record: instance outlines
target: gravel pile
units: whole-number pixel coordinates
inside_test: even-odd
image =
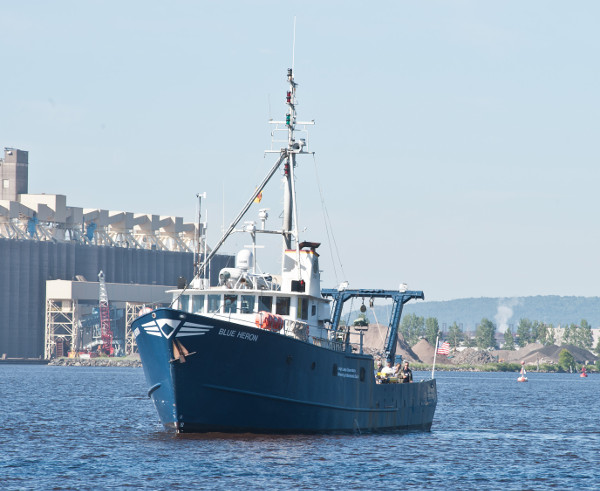
[[[383,355],[388,326],[379,324],[370,324],[368,329],[364,335],[363,342],[364,352],[371,354],[377,359],[379,357],[383,359],[384,355]],[[396,355],[401,355],[403,359],[411,361],[420,361],[418,356],[404,340],[401,334],[398,334],[398,341],[396,347]],[[358,342],[357,337],[353,336],[352,338],[353,342]]]
[[[523,347],[516,350],[497,350],[493,352],[498,358],[499,360],[507,362],[521,362],[526,358],[532,353],[545,347],[539,343],[530,343]]]
[[[558,364],[560,352],[564,349],[567,349],[573,356],[576,362],[582,364],[588,362],[594,363],[598,358],[587,350],[571,345],[555,346],[557,345],[549,345],[533,351],[523,360],[527,364],[541,363]]]
[[[420,339],[419,342],[412,347],[413,352],[416,354],[421,362],[427,364],[432,364],[433,362],[435,350],[433,346],[425,339]]]
[[[468,365],[482,365],[488,363],[497,362],[497,357],[489,351],[484,350],[480,350],[473,348],[469,348],[457,353],[452,360],[453,364]]]

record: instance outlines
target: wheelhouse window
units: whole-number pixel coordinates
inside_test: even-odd
[[[261,311],[271,312],[272,310],[273,297],[269,296],[259,296],[258,305],[258,310]]]
[[[192,312],[195,313],[203,313],[204,311],[205,297],[204,295],[196,295],[192,296]]]
[[[281,315],[289,315],[290,309],[290,298],[288,297],[277,297],[276,300],[276,314]]]
[[[308,311],[309,303],[308,299],[300,297],[298,297],[298,301],[297,318],[304,320],[308,320]]]
[[[242,295],[241,298],[241,313],[250,313],[254,312],[255,300],[255,296],[253,295]]]
[[[221,300],[221,296],[219,295],[208,295],[208,312],[211,313],[219,312],[220,310]]]
[[[189,295],[182,295],[180,298],[180,303],[181,307],[180,307],[182,311],[189,312],[190,299]]]
[[[226,295],[228,294],[224,295],[224,312],[227,313],[236,313],[237,309],[237,299],[238,299],[237,295]]]

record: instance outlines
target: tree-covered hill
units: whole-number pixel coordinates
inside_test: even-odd
[[[498,329],[503,325],[511,326],[513,331],[521,318],[552,324],[556,327],[571,323],[579,324],[582,319],[586,320],[594,327],[600,327],[600,297],[572,297],[550,296],[536,296],[534,297],[499,298],[471,298],[446,301],[413,301],[405,305],[403,314],[415,314],[426,318],[433,317],[438,319],[440,329],[445,330],[454,322],[461,324],[464,331],[473,331],[482,318],[486,318],[495,323]]]

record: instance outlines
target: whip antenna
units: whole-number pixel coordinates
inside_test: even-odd
[[[292,58],[292,70],[294,70],[295,64],[294,65],[295,57],[295,50],[296,30],[296,16],[294,17],[293,32],[293,39]]]

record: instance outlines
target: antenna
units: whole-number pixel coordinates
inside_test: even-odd
[[[200,265],[201,249],[200,245],[201,239],[201,199],[206,197],[206,193],[197,193],[196,196],[198,198],[197,211],[197,219],[196,242],[196,247],[194,253],[194,276],[199,276],[200,270]],[[205,236],[203,240],[206,240]]]
[[[293,33],[293,40],[292,59],[292,70],[294,70],[295,64],[294,65],[295,59],[295,50],[296,30],[296,16],[294,16]]]

